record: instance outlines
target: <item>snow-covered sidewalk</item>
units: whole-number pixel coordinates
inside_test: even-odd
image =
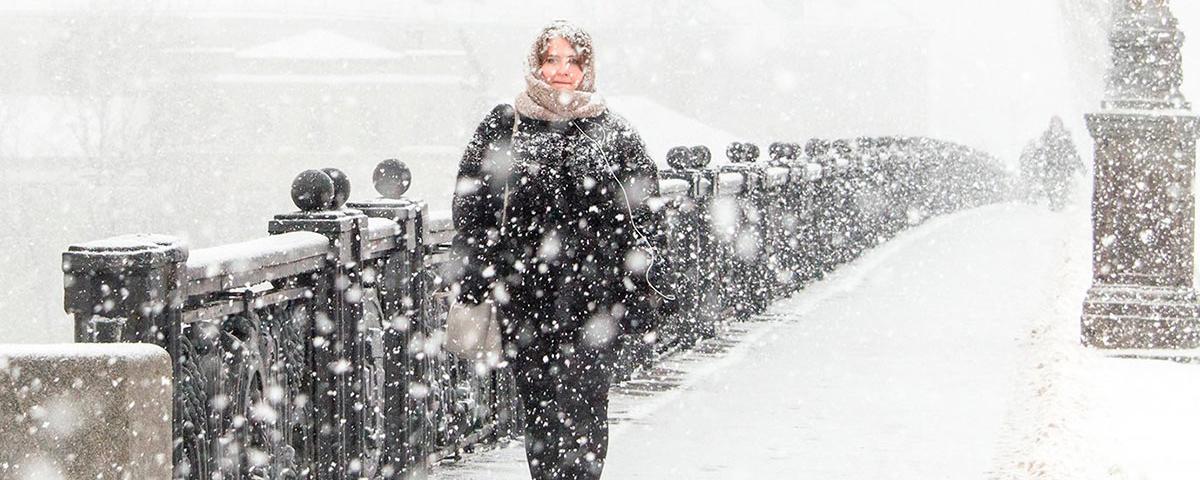
[[[1184,402],[1200,406],[1200,387],[1185,388],[1191,397],[1156,403],[1175,410],[1148,409],[1151,395],[1183,391],[1184,380],[1196,385],[1200,367],[1150,360],[1115,359],[1077,347],[1078,315],[1090,270],[1087,213],[1077,208],[1061,214],[1026,206],[996,205],[935,219],[902,235],[788,299],[777,302],[761,320],[730,324],[718,339],[667,360],[645,378],[615,391],[611,403],[613,427],[605,479],[763,479],[1173,478],[1169,472],[1200,472],[1200,465],[1184,465],[1187,442],[1160,448],[1138,447],[1137,439],[1183,430],[1200,422]],[[528,479],[522,445],[514,443],[436,467],[433,479]],[[1125,430],[1100,429],[1099,417]],[[1136,381],[1137,392],[1126,391],[1123,381]],[[1158,465],[1167,458],[1180,467]],[[1181,423],[1171,414],[1191,416]]]

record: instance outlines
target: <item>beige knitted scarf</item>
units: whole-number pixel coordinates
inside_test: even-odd
[[[595,91],[595,74],[591,35],[576,26],[564,21],[556,21],[543,29],[534,42],[527,60],[526,89],[517,96],[514,106],[519,113],[530,118],[556,122],[595,117],[605,112],[607,108],[603,97]],[[556,90],[539,77],[541,55],[549,41],[554,38],[565,38],[586,61],[582,66],[583,77],[578,88],[573,91],[560,91]]]

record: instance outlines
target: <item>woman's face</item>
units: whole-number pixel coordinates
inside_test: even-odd
[[[577,89],[583,78],[583,73],[580,60],[574,47],[566,40],[562,38],[553,38],[547,45],[547,50],[545,54],[539,71],[543,80],[556,90],[563,91],[573,91]]]

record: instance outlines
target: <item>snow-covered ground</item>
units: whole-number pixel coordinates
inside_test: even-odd
[[[1078,317],[1090,276],[1087,209],[1076,207],[1060,214],[1024,205],[998,205],[936,219],[901,236],[788,299],[778,302],[758,321],[730,324],[720,337],[697,350],[676,355],[645,378],[613,393],[613,431],[605,479],[766,479],[787,478],[856,479],[1079,478],[1148,479],[1194,478],[1200,467],[1188,440],[1199,430],[1200,366],[1161,361],[1118,358],[1078,346]],[[444,480],[528,478],[521,444],[514,443],[437,466],[433,478]]]

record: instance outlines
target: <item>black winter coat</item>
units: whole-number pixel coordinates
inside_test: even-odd
[[[472,305],[489,298],[495,300],[501,313],[505,346],[509,354],[549,352],[564,346],[612,349],[620,333],[642,333],[655,325],[655,296],[646,281],[644,245],[649,244],[661,251],[665,237],[660,230],[662,210],[653,208],[658,196],[658,172],[640,137],[623,118],[611,113],[565,122],[549,122],[521,116],[515,135],[513,131],[515,110],[506,104],[495,107],[480,124],[461,161],[453,207],[458,272],[458,301]],[[503,207],[506,187],[509,193],[507,211]],[[507,218],[502,235],[500,229],[502,216]]]

